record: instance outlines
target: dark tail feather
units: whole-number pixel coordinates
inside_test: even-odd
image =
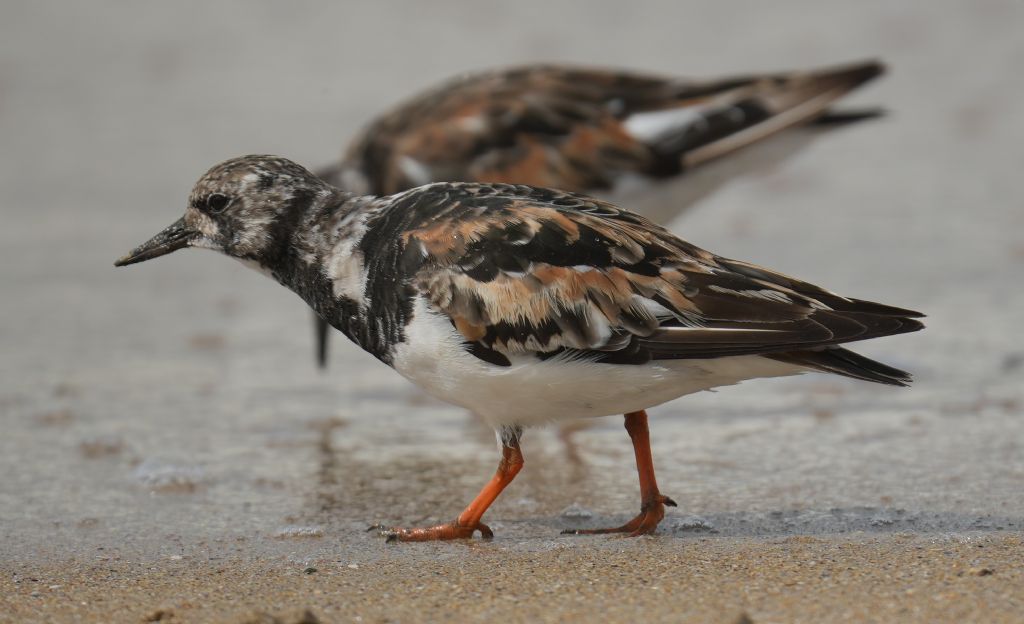
[[[885,68],[882,63],[872,60],[844,66],[804,72],[723,81],[722,92],[716,95],[718,104],[703,111],[701,123],[688,125],[658,140],[652,147],[662,158],[679,161],[682,169],[688,169],[723,156],[794,126],[819,121],[824,124],[848,123],[878,116],[879,110],[832,112],[831,106],[850,91],[884,73]]]
[[[886,115],[887,111],[881,108],[873,108],[869,109],[845,110],[827,110],[824,114],[812,121],[810,125],[816,127],[827,127],[842,126],[862,121],[880,118]]]
[[[314,312],[315,335],[316,345],[316,356],[319,369],[326,369],[328,360],[329,324]]]
[[[908,386],[913,379],[910,373],[878,362],[841,347],[831,347],[821,350],[809,350],[770,354],[764,357],[861,380],[896,386]]]

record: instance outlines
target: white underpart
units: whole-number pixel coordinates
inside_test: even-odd
[[[418,298],[414,306],[414,318],[406,328],[406,340],[394,350],[393,366],[398,372],[436,397],[478,413],[492,426],[515,425],[528,426],[563,420],[619,414],[653,407],[684,395],[721,386],[735,384],[747,379],[798,374],[807,369],[757,356],[738,356],[710,359],[667,360],[640,365],[621,365],[557,358],[541,361],[531,356],[512,357],[510,367],[492,365],[465,351],[464,340],[445,316],[432,310],[426,300]]]
[[[703,108],[698,106],[688,106],[671,109],[634,114],[628,117],[623,124],[625,131],[634,138],[642,142],[653,142],[671,133],[677,132],[687,125],[703,122]]]
[[[405,176],[416,186],[423,185],[432,182],[432,176],[430,170],[420,162],[408,156],[401,156],[398,161],[399,167]]]

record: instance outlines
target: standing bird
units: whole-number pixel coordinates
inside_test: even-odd
[[[588,193],[607,191],[641,181],[676,177],[800,123],[837,124],[878,116],[878,110],[835,112],[830,107],[838,98],[884,72],[881,63],[870,61],[833,68],[708,80],[694,80],[591,68],[539,65],[465,75],[416,96],[370,123],[349,147],[340,164],[318,173],[326,182],[358,194],[389,195],[431,182],[450,181],[515,183]],[[713,169],[691,179],[685,191],[692,202],[743,169],[760,166],[760,160],[779,158],[779,148],[757,159],[734,159],[729,172]],[[319,318],[317,334],[319,365],[326,366],[328,322]]]
[[[890,385],[907,385],[911,375],[843,349],[842,343],[919,330],[918,312],[845,297],[749,263],[722,258],[686,242],[639,214],[575,193],[511,184],[435,183],[386,197],[359,196],[334,188],[290,160],[272,156],[244,156],[215,165],[195,184],[183,217],[116,262],[117,267],[147,260],[190,246],[217,250],[265,273],[301,296],[318,314],[368,352],[434,396],[474,411],[495,429],[503,454],[494,478],[453,522],[432,527],[386,529],[390,539],[417,541],[493,535],[481,516],[524,465],[519,441],[524,427],[559,420],[622,414],[635,451],[641,491],[640,515],[621,527],[580,532],[652,533],[673,501],[661,493],[655,480],[645,409],[693,392],[752,379],[817,370]]]

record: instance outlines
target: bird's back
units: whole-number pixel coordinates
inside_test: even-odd
[[[842,373],[842,363],[804,353],[819,353],[845,343],[920,329],[919,312],[836,295],[818,286],[745,262],[723,258],[689,243],[635,213],[583,195],[522,185],[459,183],[436,183],[381,200],[386,206],[370,220],[361,247],[367,255],[368,283],[366,291],[372,301],[405,308],[401,318],[409,321],[414,300],[422,298],[457,329],[471,351],[502,365],[521,354],[547,358],[567,352],[598,362],[629,364],[654,360],[699,359],[761,354]],[[905,378],[889,370],[890,382]]]

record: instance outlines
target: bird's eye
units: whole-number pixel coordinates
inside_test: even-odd
[[[214,214],[222,212],[230,202],[230,200],[226,195],[215,193],[209,196],[206,201],[206,207],[208,212]]]

